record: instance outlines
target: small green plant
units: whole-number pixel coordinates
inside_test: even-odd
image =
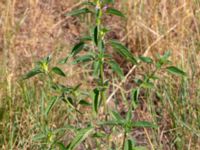
[[[176,67],[172,66],[169,66],[170,62],[168,59],[171,53],[167,52],[162,56],[158,56],[156,61],[148,57],[141,56],[135,57],[126,46],[115,39],[108,39],[106,35],[111,30],[103,24],[104,15],[114,15],[125,19],[125,15],[118,10],[111,7],[114,3],[114,0],[96,0],[92,1],[87,1],[83,3],[81,8],[74,10],[68,14],[73,17],[88,14],[92,15],[94,19],[94,26],[91,28],[90,35],[85,36],[80,38],[80,40],[72,49],[68,56],[60,61],[60,63],[69,63],[71,59],[74,65],[81,64],[90,64],[86,67],[92,68],[92,75],[95,82],[95,86],[92,91],[85,94],[84,89],[81,89],[81,84],[73,86],[67,86],[54,82],[54,73],[63,77],[67,75],[58,67],[51,67],[51,55],[45,58],[37,63],[35,68],[26,74],[22,79],[28,79],[36,75],[40,74],[46,78],[47,78],[48,84],[52,91],[51,95],[44,111],[45,121],[42,131],[34,137],[33,141],[39,141],[46,144],[46,146],[50,149],[58,148],[62,150],[69,150],[76,149],[82,142],[85,149],[92,149],[92,145],[84,141],[91,136],[100,150],[102,144],[108,149],[119,147],[124,150],[141,149],[143,148],[136,146],[130,134],[133,128],[157,128],[156,124],[144,121],[134,121],[133,114],[138,105],[140,91],[153,88],[155,80],[159,79],[156,75],[158,71],[167,70],[171,73],[178,75],[185,76],[184,72]],[[125,116],[121,115],[119,111],[111,109],[106,102],[109,95],[109,91],[111,86],[111,78],[105,74],[106,72],[105,68],[110,68],[112,71],[111,75],[119,78],[119,80],[124,78],[124,74],[123,70],[110,52],[111,47],[118,54],[129,63],[132,65],[140,66],[140,64],[145,63],[145,65],[153,66],[153,71],[142,74],[142,78],[137,79],[135,76],[133,76],[135,83],[131,90],[130,97],[126,102],[128,109],[126,112]],[[71,121],[68,121],[66,126],[61,129],[52,130],[48,122],[48,115],[58,101],[63,101],[68,109],[71,111],[68,113],[74,117]],[[123,138],[120,146],[111,144],[111,137],[113,132],[123,133]],[[84,121],[79,117],[84,118],[84,112],[80,109],[82,106],[86,106],[90,108],[92,114],[88,120]],[[70,134],[74,137],[66,140],[72,140],[65,145],[62,141],[60,137],[66,135],[65,131],[70,131],[66,133]],[[110,128],[108,133],[105,128]],[[75,123],[70,124],[70,122],[79,122]],[[68,120],[72,119],[68,116]]]

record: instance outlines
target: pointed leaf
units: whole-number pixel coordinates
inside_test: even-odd
[[[167,68],[168,72],[176,75],[182,76],[186,76],[186,73],[180,69],[174,66],[170,66],[168,67]]]
[[[84,42],[79,42],[81,43],[76,44],[73,48],[71,52],[72,56],[74,56],[78,54],[82,49],[83,51],[84,46]]]
[[[58,99],[58,97],[54,96],[55,97],[51,97],[53,98],[48,102],[47,107],[45,111],[45,115],[48,115],[50,111],[51,110]]]
[[[126,59],[133,63],[134,64],[138,63],[137,62],[137,61],[127,47],[123,45],[119,42],[115,40],[111,40],[111,46],[115,49],[116,49],[118,53]]]
[[[111,121],[100,122],[99,125],[104,125],[117,126],[121,126],[125,125],[125,124],[124,120],[119,121],[121,120],[109,120]]]
[[[24,80],[28,79],[40,73],[42,73],[39,68],[36,68],[30,71],[21,78]]]
[[[109,61],[108,63],[111,67],[113,71],[113,72],[117,73],[117,74],[119,77],[124,78],[124,76],[123,72],[121,68],[116,61]]]
[[[170,51],[166,51],[162,57],[160,57],[164,60],[166,60],[170,57],[171,53]]]
[[[99,90],[98,89],[94,89],[93,93],[94,92],[93,108],[96,113],[98,113],[99,101]]]
[[[149,81],[142,83],[141,87],[145,88],[150,89],[154,87],[154,83],[152,82]]]
[[[130,110],[128,111],[126,117],[126,121],[129,122],[132,120],[132,109],[128,109]]]
[[[93,76],[97,77],[99,75],[100,69],[100,62],[99,61],[95,61],[93,64]]]
[[[69,150],[73,150],[74,149],[83,141],[92,133],[94,129],[92,128],[94,127],[90,127],[82,129],[76,134],[76,136],[70,144],[69,146]]]
[[[96,6],[95,5],[95,3],[93,2],[83,2],[82,5]]]
[[[116,9],[112,8],[107,8],[106,13],[114,15],[121,17],[125,17],[125,15],[123,13]]]
[[[101,132],[97,132],[93,134],[92,137],[97,138],[103,138],[107,135],[106,134]]]
[[[104,1],[106,4],[113,3],[116,1],[114,0],[104,0]]]
[[[140,127],[138,128],[143,127],[156,128],[157,128],[157,126],[149,122],[145,121],[136,121],[138,122],[133,122],[132,125],[132,127],[138,127],[136,128]]]
[[[91,103],[88,102],[84,100],[80,100],[79,103],[80,105],[87,106],[91,106]]]
[[[166,64],[170,62],[168,59],[171,54],[171,52],[169,51],[167,51],[163,54],[165,55],[160,56],[159,54],[157,57],[159,59],[157,63],[156,62],[156,66],[159,70],[164,64]]]
[[[94,42],[96,45],[97,47],[98,43],[98,29],[97,25],[94,29],[93,38]]]
[[[93,12],[91,11],[87,8],[81,8],[83,9],[78,9],[74,10],[67,14],[65,15],[73,16],[77,16],[82,14],[91,13]]]
[[[80,41],[84,42],[85,41],[91,41],[92,39],[92,37],[90,36],[84,36],[82,37],[81,37]]]
[[[142,62],[149,63],[153,63],[153,60],[149,57],[140,56],[139,58]]]
[[[120,121],[124,120],[118,112],[114,111],[112,111],[111,114],[114,119],[119,121],[122,120]]]
[[[125,143],[125,147],[124,150],[133,150],[133,148],[135,144],[135,142],[133,140],[129,139],[127,139]]]
[[[138,100],[140,89],[136,88],[138,89],[133,89],[131,95],[132,93],[131,97],[134,102],[138,102]]]
[[[40,141],[45,139],[46,137],[46,135],[42,133],[40,133],[36,135],[31,139],[34,141]]]
[[[64,64],[68,61],[69,57],[68,55],[66,58],[60,60],[59,63],[60,64]]]
[[[138,87],[137,89],[133,89],[131,92],[131,96],[132,104],[134,109],[137,107],[138,103],[139,99],[138,101],[140,89]]]
[[[93,56],[89,54],[87,55],[81,56],[76,59],[75,60],[73,63],[74,64],[83,63],[88,62],[92,60],[93,60]]]
[[[64,77],[66,76],[64,72],[59,68],[57,67],[53,67],[52,70],[53,72],[61,76],[65,76]]]

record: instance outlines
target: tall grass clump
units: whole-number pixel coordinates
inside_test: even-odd
[[[168,50],[162,55],[157,55],[155,60],[146,56],[134,56],[126,45],[115,39],[110,39],[108,35],[111,30],[104,22],[104,18],[108,15],[113,15],[118,17],[122,20],[126,20],[126,16],[120,11],[114,8],[115,0],[95,0],[83,2],[80,8],[74,10],[66,15],[73,17],[81,17],[86,15],[90,15],[92,19],[92,26],[89,25],[90,30],[88,35],[80,37],[77,43],[66,57],[59,61],[59,65],[54,66],[52,62],[54,55],[53,53],[37,62],[32,70],[23,76],[24,80],[39,75],[38,79],[42,81],[45,88],[39,87],[40,95],[38,96],[40,101],[39,108],[39,115],[37,126],[39,130],[32,139],[33,142],[39,143],[37,146],[38,149],[59,149],[63,150],[82,149],[122,149],[126,150],[139,149],[145,149],[145,147],[138,145],[132,135],[133,130],[137,128],[147,129],[157,133],[158,127],[158,122],[153,119],[149,121],[140,119],[136,120],[133,114],[141,104],[141,97],[149,101],[149,95],[156,90],[155,83],[160,81],[159,72],[166,71],[184,79],[186,78],[186,73],[180,69],[172,65],[169,59],[170,53]],[[75,85],[67,85],[60,83],[55,75],[59,75],[67,81],[71,80],[64,71],[59,67],[63,64],[73,64],[75,69],[81,66],[90,71],[85,78],[92,76],[91,88],[83,87],[82,83]],[[124,70],[114,56],[118,55],[132,67],[125,76]],[[134,68],[140,69],[143,65],[152,69],[139,75],[132,73]],[[52,113],[61,107],[58,105],[64,105],[65,109],[60,112],[64,117],[61,119]],[[125,92],[121,87],[130,77],[132,81],[127,88]],[[24,91],[24,99],[28,102],[28,97],[32,95]],[[115,80],[120,81],[119,87],[115,90]]]

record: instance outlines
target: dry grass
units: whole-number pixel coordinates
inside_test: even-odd
[[[200,62],[199,58],[200,44],[200,1],[196,0],[175,0],[177,1],[158,0],[124,0],[117,3],[115,6],[127,14],[127,20],[121,21],[114,17],[105,19],[105,23],[114,29],[110,36],[121,40],[127,44],[135,55],[144,54],[155,57],[157,53],[162,53],[167,50],[171,50],[172,53],[171,60],[178,65],[184,68],[188,72],[188,77],[186,81],[182,81],[174,78],[169,78],[163,73],[164,77],[161,82],[157,83],[156,94],[160,93],[160,98],[156,97],[155,94],[147,93],[149,96],[149,100],[142,100],[142,106],[135,113],[136,119],[153,120],[159,123],[159,128],[157,132],[152,132],[145,129],[133,131],[133,135],[141,145],[145,145],[151,149],[170,149],[181,149],[196,150],[200,149],[200,114],[199,110],[200,106],[199,80],[200,70]],[[37,118],[38,114],[33,114],[34,111],[39,113],[37,106],[40,102],[35,88],[25,84],[23,91],[18,81],[19,77],[32,67],[35,61],[44,56],[53,52],[58,59],[66,55],[73,43],[75,43],[79,34],[83,35],[88,27],[87,24],[90,23],[90,17],[80,19],[67,17],[67,19],[63,14],[80,5],[80,1],[70,0],[1,0],[0,3],[0,93],[0,111],[4,111],[2,121],[0,115],[0,147],[3,149],[37,149],[31,139],[37,130],[34,130],[38,120]],[[81,81],[81,75],[84,70],[78,69],[75,72],[71,66],[64,66],[65,70],[70,78],[70,81],[64,81],[68,84]],[[132,69],[116,56],[116,59],[124,66],[124,70],[128,73],[137,72],[139,75],[142,70]],[[120,87],[115,89],[114,92],[119,92],[127,89],[125,85],[116,82]],[[129,80],[128,75],[124,84],[128,86]],[[52,120],[58,120],[55,114]],[[54,110],[57,115],[59,116],[59,111]],[[39,84],[34,81],[30,84]],[[27,89],[31,89],[33,93],[29,92]],[[35,102],[31,108],[30,103]],[[24,99],[28,96],[31,100]],[[149,69],[144,66],[144,70]],[[113,97],[110,97],[111,102]]]

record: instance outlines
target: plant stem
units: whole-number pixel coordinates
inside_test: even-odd
[[[101,85],[100,85],[102,89],[100,91],[100,102],[103,102],[104,108],[104,112],[106,116],[105,118],[107,121],[107,110],[105,94],[104,83],[104,77],[105,79],[104,74],[104,49],[102,45],[103,45],[103,38],[101,34],[101,24],[102,10],[101,1],[99,0],[97,2],[96,10],[97,8],[97,16],[96,23],[98,35],[97,34],[98,38],[98,50],[100,57],[100,73],[99,77],[101,82]]]

